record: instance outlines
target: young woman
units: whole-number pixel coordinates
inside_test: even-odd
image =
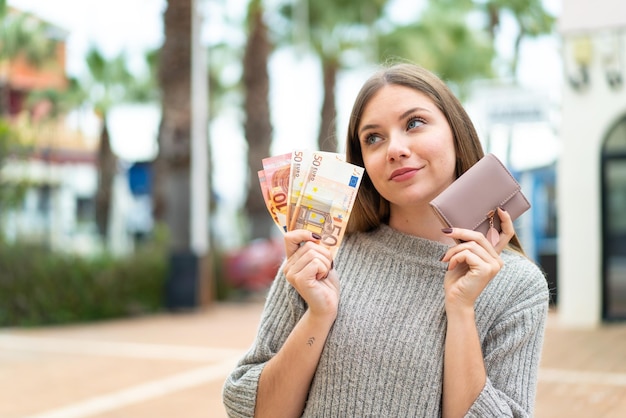
[[[510,216],[499,208],[502,232],[495,248],[479,231],[443,228],[428,203],[484,155],[472,121],[446,85],[433,74],[415,65],[399,64],[375,73],[363,86],[355,102],[347,134],[347,160],[366,170],[350,220],[350,230],[334,260],[313,233],[299,229],[285,234],[286,261],[271,288],[255,342],[226,381],[223,390],[224,405],[231,417],[526,417],[533,413],[539,362],[548,307],[548,285],[539,268],[522,254]]]

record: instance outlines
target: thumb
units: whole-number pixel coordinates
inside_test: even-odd
[[[284,236],[285,250],[287,258],[297,251],[303,242],[311,241],[315,242],[319,242],[322,238],[319,234],[303,229],[297,229],[299,230],[288,231]]]

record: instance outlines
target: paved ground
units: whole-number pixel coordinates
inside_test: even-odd
[[[78,418],[85,417],[108,418],[158,418],[162,417],[191,418],[221,418],[226,416],[221,403],[221,388],[225,375],[252,341],[262,306],[255,303],[217,304],[201,312],[156,315],[143,318],[84,325],[30,329],[0,329],[0,418]],[[591,330],[570,330],[560,327],[552,314],[548,327],[540,377],[536,414],[537,418],[621,418],[626,416],[626,324],[607,325]]]

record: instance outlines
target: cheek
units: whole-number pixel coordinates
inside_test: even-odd
[[[376,189],[380,189],[380,182],[381,184],[380,178],[384,173],[384,167],[381,166],[378,159],[374,158],[370,155],[363,155],[363,159],[364,167],[372,183]]]
[[[362,151],[361,154],[362,159],[364,167],[366,171],[370,172],[374,170],[376,166],[375,162],[375,158],[373,158],[371,153]]]
[[[424,147],[428,148],[427,152],[438,160],[444,167],[451,168],[453,175],[456,167],[456,154],[451,132],[448,134],[444,134],[437,138],[433,138],[433,141],[424,144]]]
[[[456,158],[454,152],[450,152],[440,155],[439,160],[439,165],[443,177],[451,179],[453,181],[456,176]]]
[[[428,144],[428,150],[423,151],[431,156],[431,161],[437,168],[436,175],[440,180],[452,182],[456,176],[456,155],[453,146],[441,146],[441,142],[437,143]]]

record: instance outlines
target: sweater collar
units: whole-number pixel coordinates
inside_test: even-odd
[[[406,254],[412,257],[419,255],[426,259],[432,259],[438,262],[449,248],[446,244],[407,234],[394,229],[386,224],[381,224],[378,228],[368,233],[381,251],[387,251],[398,254]]]

